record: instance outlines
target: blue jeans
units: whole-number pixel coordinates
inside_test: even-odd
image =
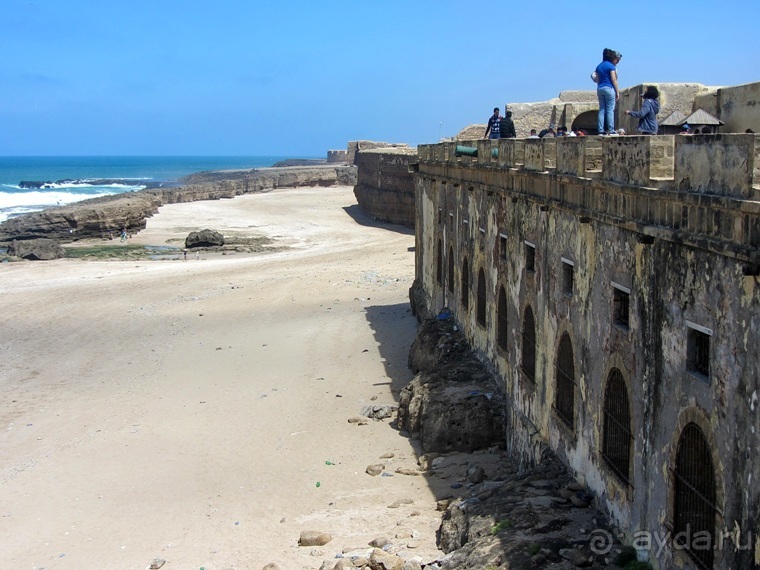
[[[615,100],[615,90],[611,87],[605,86],[597,88],[597,94],[599,103],[598,122],[598,134],[615,132],[614,120]],[[605,131],[605,121],[606,120],[607,127]]]

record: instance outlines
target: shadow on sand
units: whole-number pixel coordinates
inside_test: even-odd
[[[408,235],[414,235],[414,229],[398,224],[396,224],[376,219],[370,216],[361,209],[359,205],[355,204],[344,208],[344,211],[358,224],[364,226],[382,228],[391,231]]]

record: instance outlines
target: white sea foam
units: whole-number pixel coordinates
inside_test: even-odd
[[[66,205],[93,198],[124,193],[125,189],[134,190],[139,190],[144,187],[138,186],[111,185],[107,186],[90,186],[91,192],[81,193],[81,186],[79,186],[80,192],[69,192],[62,190],[31,190],[10,192],[0,191],[0,222],[12,217],[22,214],[42,210],[49,207]]]

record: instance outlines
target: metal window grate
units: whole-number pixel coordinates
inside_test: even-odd
[[[465,309],[469,308],[469,284],[470,280],[469,273],[469,267],[467,259],[465,259],[462,264],[461,285],[461,304]]]
[[[630,455],[632,440],[630,409],[625,381],[619,369],[615,368],[610,372],[605,390],[604,407],[603,412],[604,416],[602,456],[613,471],[625,484],[630,485]]]
[[[710,336],[698,330],[690,328],[688,332],[687,349],[687,368],[691,371],[709,378],[710,372],[710,361],[709,357],[710,351]]]
[[[675,545],[678,549],[684,549],[699,567],[708,570],[713,567],[715,542],[716,489],[713,462],[708,443],[701,429],[695,423],[689,423],[684,428],[680,437],[677,452],[674,476],[675,486],[674,517],[674,536],[687,538]]]
[[[535,247],[527,244],[525,246],[525,261],[526,271],[531,272],[535,272]]]
[[[613,319],[615,325],[626,327],[629,327],[629,299],[630,297],[628,293],[613,286],[613,296],[614,312]]]
[[[522,351],[522,369],[524,373],[530,381],[535,381],[536,359],[536,340],[535,323],[532,309],[529,305],[525,310],[523,322]]]
[[[572,295],[574,287],[574,269],[573,265],[567,263],[563,263],[563,292],[567,295]]]
[[[486,281],[483,269],[480,269],[478,273],[477,300],[477,306],[476,317],[478,324],[484,327],[486,326]]]
[[[556,370],[556,379],[555,408],[561,419],[571,427],[573,426],[574,416],[574,363],[572,345],[568,334],[564,333],[561,339],[558,352]]]
[[[452,246],[449,251],[448,268],[448,291],[453,294],[454,293],[455,275],[455,268],[454,251]]]
[[[498,347],[504,350],[508,350],[507,341],[507,332],[508,328],[507,313],[507,302],[506,293],[502,285],[499,290],[497,309],[497,343]]]

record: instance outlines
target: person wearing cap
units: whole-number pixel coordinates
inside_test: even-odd
[[[690,133],[690,126],[687,124],[683,124],[682,127],[681,132],[678,134],[685,135],[689,135]]]
[[[651,85],[646,87],[645,92],[641,95],[642,101],[641,111],[626,110],[625,114],[639,119],[637,130],[641,133],[647,135],[656,135],[658,131],[658,125],[656,116],[659,111],[660,107],[658,99],[659,95],[658,89]]]
[[[603,51],[603,60],[595,69],[597,85],[597,94],[599,103],[598,122],[598,135],[615,134],[614,115],[616,101],[619,99],[619,91],[617,77],[617,65],[622,57],[622,54],[606,47]]]
[[[485,133],[483,138],[498,139],[500,138],[500,111],[499,107],[495,107],[493,114],[489,119]]]

